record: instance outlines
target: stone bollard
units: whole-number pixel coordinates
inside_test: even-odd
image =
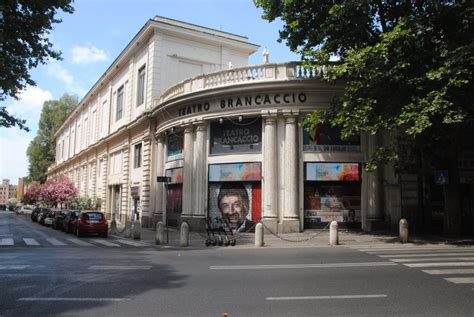
[[[185,247],[189,246],[189,226],[186,222],[182,222],[180,229],[180,245],[181,247]]]
[[[116,234],[117,232],[117,223],[115,219],[115,216],[114,216],[110,224],[110,233],[112,234]]]
[[[156,229],[155,244],[164,244],[165,242],[165,233],[164,226],[163,222],[159,221],[158,221],[156,225]]]
[[[258,223],[255,228],[255,247],[263,247],[264,245],[264,228],[262,223]]]
[[[337,221],[332,221],[330,225],[329,244],[332,246],[338,245],[338,225]]]
[[[401,218],[399,224],[399,239],[401,243],[407,243],[408,241],[408,236],[409,232],[408,231],[408,223],[406,219],[405,218]]]
[[[133,223],[132,232],[132,236],[134,240],[140,240],[141,238],[141,222],[139,220],[135,220]]]
[[[132,236],[132,225],[131,221],[127,220],[126,220],[125,224],[124,237],[129,238],[133,237]]]

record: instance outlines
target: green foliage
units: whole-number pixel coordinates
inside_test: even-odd
[[[466,125],[474,119],[474,86],[473,82],[474,60],[474,2],[462,0],[452,1],[425,1],[395,2],[360,0],[336,2],[329,0],[315,2],[311,0],[254,0],[255,4],[263,9],[263,17],[270,21],[280,18],[285,24],[280,32],[280,41],[286,41],[288,46],[294,51],[300,52],[304,61],[311,64],[328,64],[330,59],[338,59],[326,71],[324,79],[328,81],[342,81],[346,83],[343,93],[335,102],[330,116],[325,119],[340,127],[343,138],[365,132],[372,135],[387,131],[396,131],[412,146],[412,150],[422,153],[426,151],[433,163],[446,156],[446,148],[455,149],[450,146],[459,130],[466,129]],[[389,159],[402,159],[393,154],[393,148],[379,148],[366,167],[371,169]],[[317,123],[319,113],[304,121]]]
[[[46,173],[49,166],[55,162],[55,152],[56,152],[54,135],[58,129],[77,104],[78,100],[76,96],[72,96],[65,94],[58,100],[54,100],[46,101],[43,105],[42,111],[39,122],[39,128],[36,136],[31,142],[27,150],[27,154],[29,161],[29,178],[34,181],[38,181],[42,183],[46,181]]]
[[[4,0],[0,6],[1,47],[0,52],[0,101],[4,101],[7,97],[18,98],[19,92],[29,85],[36,85],[29,73],[31,69],[36,67],[40,64],[44,64],[50,59],[60,60],[60,52],[53,50],[53,46],[47,36],[53,28],[53,24],[59,23],[63,20],[56,18],[56,13],[61,10],[67,13],[73,13],[72,0],[43,0],[39,1],[17,0]],[[5,107],[0,107],[0,127],[11,127],[16,126],[27,131],[26,121],[9,114]]]
[[[101,209],[102,199],[97,197],[78,197],[76,198],[72,198],[68,200],[67,205],[68,209],[75,210],[99,210]]]

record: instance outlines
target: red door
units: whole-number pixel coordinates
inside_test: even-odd
[[[251,208],[252,214],[252,220],[254,223],[258,223],[260,221],[261,217],[261,184],[260,182],[256,182],[252,184],[252,204]]]

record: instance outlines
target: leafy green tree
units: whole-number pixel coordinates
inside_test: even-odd
[[[255,4],[263,9],[263,18],[269,20],[282,19],[284,24],[279,41],[285,41],[292,50],[300,52],[303,60],[310,64],[330,64],[324,77],[326,81],[346,83],[343,93],[334,103],[333,109],[324,115],[324,119],[341,128],[341,136],[346,137],[363,132],[375,135],[388,131],[410,146],[408,153],[414,154],[425,175],[434,169],[449,169],[449,184],[445,189],[446,207],[444,226],[445,234],[455,234],[461,232],[461,211],[457,159],[461,149],[467,146],[472,148],[472,138],[462,136],[472,134],[474,87],[473,81],[474,59],[474,2],[466,0],[409,1],[359,0],[344,1],[280,0],[254,0]],[[400,171],[407,167],[406,160],[408,156],[402,157],[398,141],[391,146],[379,147],[368,166],[372,168],[389,159],[397,159]],[[308,117],[307,122],[321,122],[321,112]]]
[[[46,182],[46,173],[49,166],[54,163],[56,150],[55,145],[55,140],[54,135],[58,129],[77,104],[78,102],[77,96],[72,96],[65,94],[58,100],[50,100],[44,102],[39,122],[39,126],[37,134],[28,147],[27,154],[29,161],[29,178],[34,181],[38,181],[42,183]]]
[[[48,59],[60,59],[60,52],[53,50],[53,46],[47,36],[53,28],[53,24],[63,22],[55,16],[57,11],[61,10],[67,13],[73,13],[72,0],[43,0],[39,1],[23,0],[3,0],[0,5],[0,30],[1,34],[0,55],[0,101],[4,101],[8,96],[17,99],[20,92],[28,85],[36,85],[28,72],[40,64],[45,64]],[[0,127],[12,127],[16,126],[29,132],[26,121],[9,114],[5,107],[0,107]]]

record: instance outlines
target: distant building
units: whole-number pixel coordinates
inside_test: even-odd
[[[17,185],[11,185],[9,179],[3,179],[0,189],[0,204],[6,204],[10,198],[16,198]]]
[[[16,196],[18,201],[21,201],[24,195],[25,191],[25,183],[23,178],[21,176],[18,180],[18,183]]]

